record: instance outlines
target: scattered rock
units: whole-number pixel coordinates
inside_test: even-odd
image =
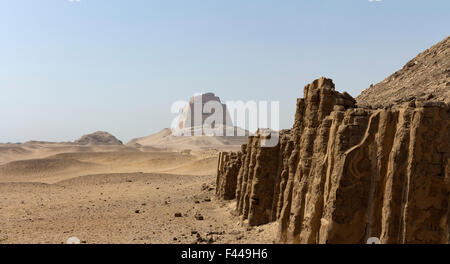
[[[196,214],[195,217],[195,219],[200,221],[204,220],[204,217],[200,214]]]
[[[229,234],[234,235],[240,235],[242,232],[241,231],[233,230],[229,232]]]
[[[203,184],[201,188],[202,191],[207,191],[205,192],[212,191],[215,189],[215,188],[208,184]]]
[[[223,235],[226,233],[223,231],[219,231],[221,232],[217,231],[210,231],[212,232],[208,232],[207,235]]]

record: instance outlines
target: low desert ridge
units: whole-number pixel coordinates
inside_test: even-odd
[[[123,145],[106,145],[63,143],[30,142],[25,144],[0,144],[0,243],[39,243],[54,244],[65,243],[69,237],[76,237],[85,243],[272,243],[275,225],[250,230],[240,223],[238,216],[232,214],[233,203],[218,201],[214,198],[218,150],[160,150],[142,146],[137,148]]]

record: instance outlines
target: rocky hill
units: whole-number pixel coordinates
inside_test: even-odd
[[[100,131],[94,133],[82,136],[81,138],[73,142],[76,144],[79,145],[122,145],[123,143],[115,137],[112,135],[106,132]]]
[[[445,102],[450,102],[450,37],[447,38],[429,49],[423,52],[409,62],[400,70],[390,76],[380,83],[365,90],[357,98],[358,105],[375,108],[394,106],[403,102],[412,100],[416,98],[421,99],[433,99]]]
[[[291,130],[281,131],[279,145],[269,148],[260,146],[267,135],[260,134],[249,137],[248,143],[237,153],[222,152],[219,157],[217,177],[217,196],[221,199],[237,199],[237,213],[252,226],[279,221],[279,241],[287,243],[365,243],[370,236],[380,238],[382,243],[449,243],[450,145],[450,105],[438,100],[434,101],[415,99],[398,105],[394,108],[378,109],[358,108],[348,95],[337,92],[331,79],[320,78],[304,88],[304,98],[298,99],[294,126]]]

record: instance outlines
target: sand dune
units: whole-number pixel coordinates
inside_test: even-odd
[[[166,170],[166,172],[171,173],[187,174],[198,175],[212,175],[217,172],[216,171],[217,161],[218,163],[217,157],[210,157],[208,158],[200,159],[189,162],[178,167],[172,169]]]
[[[84,153],[95,152],[137,152],[141,151],[133,147],[123,146],[84,146],[71,144],[59,143],[35,142],[29,142],[22,144],[0,144],[0,165],[9,162],[16,160],[37,159],[49,157],[61,153],[67,153],[80,152]]]
[[[246,243],[252,242],[271,243],[276,229],[275,225],[248,231],[231,212],[233,207],[228,203],[214,200],[214,187],[218,149],[197,147],[191,144],[207,144],[214,139],[204,138],[176,139],[167,149],[163,145],[151,146],[144,146],[139,143],[112,146],[94,145],[81,146],[70,143],[29,142],[24,144],[0,144],[0,239],[0,243],[64,243],[70,237],[77,236],[85,243]],[[204,218],[200,221],[196,218],[199,213]],[[153,137],[152,142],[159,141]],[[181,217],[174,216],[181,213]],[[217,143],[223,146],[223,142]]]
[[[35,183],[0,183],[0,243],[64,243],[70,237],[76,236],[86,243],[222,243],[246,243],[258,241],[271,244],[276,226],[268,226],[247,231],[230,212],[232,206],[226,203],[215,201],[213,186],[214,176],[181,175],[156,173],[116,173],[114,174],[100,174],[75,177],[51,184]],[[205,218],[201,222],[195,218],[199,213]],[[181,213],[182,217],[175,217],[175,213]],[[202,188],[206,182],[210,188]]]
[[[80,161],[72,159],[33,159],[31,160],[14,161],[0,166],[0,182],[24,182],[28,181],[39,182],[47,182],[46,178],[50,178],[55,175],[65,175],[69,174],[76,175],[85,171],[94,170],[99,167],[94,163]]]
[[[179,150],[184,149],[212,149],[214,148],[222,150],[232,150],[239,149],[241,145],[247,142],[247,136],[237,137],[226,137],[204,136],[176,136],[172,135],[172,130],[167,128],[157,133],[146,137],[134,139],[126,144],[128,146],[136,146],[136,144],[143,147],[148,146],[157,148],[170,149],[175,149]]]
[[[160,173],[169,172],[180,174],[211,175],[215,174],[215,164],[217,160],[213,152],[195,152],[191,154],[184,154],[180,152],[165,152],[161,151],[155,152],[142,152],[138,150],[131,151],[127,148],[117,150],[112,148],[107,152],[89,152],[85,149],[81,152],[72,152],[62,153],[38,159],[28,159],[9,162],[0,166],[0,182],[36,182],[53,183],[71,178],[90,174],[113,173],[132,173],[137,172],[152,173],[156,172]],[[41,155],[46,156],[53,151],[41,149]],[[71,151],[73,147],[68,147],[66,151]],[[63,151],[62,147],[58,150]]]

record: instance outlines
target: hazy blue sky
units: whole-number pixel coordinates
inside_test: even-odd
[[[401,67],[418,53],[448,36],[450,27],[450,1],[385,0],[380,2],[370,2],[366,0],[308,0],[222,0],[82,0],[75,2],[64,0],[0,0],[0,142],[14,142],[32,140],[73,140],[84,134],[99,130],[108,131],[125,141],[150,134],[170,125],[174,115],[170,113],[170,105],[177,100],[186,100],[196,92],[214,92],[224,100],[279,100],[281,105],[281,128],[291,128],[294,115],[296,98],[302,96],[304,85],[321,76],[333,78],[339,91],[346,90],[355,97],[372,83],[377,83]]]

